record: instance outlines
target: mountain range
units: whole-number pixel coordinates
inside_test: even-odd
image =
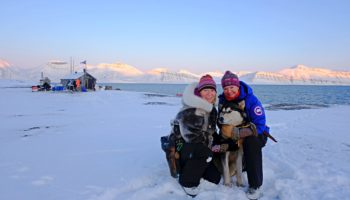
[[[103,83],[187,83],[197,81],[203,74],[208,74],[212,75],[216,82],[220,84],[220,80],[223,75],[223,72],[208,72],[201,74],[196,74],[186,70],[174,71],[164,68],[158,68],[145,72],[142,71],[130,65],[122,63],[103,63],[96,65],[90,65],[86,66],[88,73],[96,77],[98,82]],[[280,84],[287,85],[291,84],[304,85],[350,85],[350,71],[335,71],[330,69],[309,67],[304,65],[297,65],[290,68],[286,68],[276,72],[270,72],[260,71],[252,72],[242,71],[234,72],[238,75],[240,79],[250,84]],[[11,79],[24,80],[39,81],[42,72],[45,77],[49,77],[54,82],[59,82],[61,79],[70,74],[70,68],[68,64],[64,62],[49,62],[45,65],[32,69],[25,69],[13,66],[8,62],[0,59],[0,79]],[[74,71],[82,71],[84,66],[74,66]]]

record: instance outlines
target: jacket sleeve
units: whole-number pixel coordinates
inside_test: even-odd
[[[204,122],[204,118],[203,116],[199,116],[195,114],[196,109],[194,108],[189,108],[178,113],[177,118],[177,119],[179,123],[179,127],[181,135],[186,142],[191,143],[197,143],[204,142],[205,140],[205,136],[203,131],[202,130]]]
[[[258,134],[262,134],[266,128],[266,118],[264,109],[261,103],[256,97],[252,95],[249,99],[249,107],[246,108],[249,116],[250,121],[255,124],[258,132]],[[247,104],[247,101],[246,102]]]

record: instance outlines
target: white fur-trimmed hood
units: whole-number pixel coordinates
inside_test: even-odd
[[[205,110],[207,112],[211,112],[213,108],[214,105],[208,102],[200,97],[195,95],[194,92],[197,85],[197,83],[191,83],[185,88],[182,99],[182,104],[185,106],[191,107],[198,108]]]

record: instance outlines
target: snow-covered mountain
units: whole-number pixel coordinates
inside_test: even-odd
[[[292,83],[303,84],[332,84],[336,85],[341,84],[350,84],[350,72],[333,71],[328,69],[318,68],[313,68],[307,67],[303,65],[298,65],[296,66],[288,69],[284,69],[278,72],[288,78]]]
[[[0,79],[21,79],[20,74],[20,70],[15,67],[11,66],[11,64],[4,60],[0,59]]]
[[[122,63],[102,63],[97,65],[88,65],[87,70],[90,74],[97,78],[98,82],[103,83],[174,83],[187,83],[197,81],[202,75],[207,74],[212,75],[216,82],[219,83],[224,72],[213,71],[200,74],[193,73],[187,70],[173,71],[166,68],[158,68],[145,72],[142,71],[133,66]],[[240,78],[242,80],[248,83],[259,84],[288,84],[311,85],[350,85],[350,71],[337,71],[321,68],[313,68],[302,65],[298,65],[290,68],[286,68],[276,72],[268,72],[260,71],[256,72],[238,71],[234,71]],[[0,60],[0,79],[13,79],[39,81],[42,72],[45,77],[49,77],[54,82],[60,82],[60,79],[70,74],[70,65],[64,62],[50,62],[34,69],[20,69],[13,66],[4,60]],[[83,65],[74,66],[74,71],[82,71],[84,67]]]
[[[101,63],[96,66],[92,66],[92,65],[87,66],[87,71],[92,75],[97,78],[98,81],[101,82],[107,83],[108,82],[135,82],[138,78],[143,76],[144,72],[141,71],[135,67],[126,64],[120,63],[111,63],[113,64],[105,63]]]
[[[201,77],[186,70],[181,70],[178,72],[174,72],[170,71],[165,68],[158,68],[151,70],[147,72],[143,72],[132,66],[125,64],[120,63],[112,64],[108,64],[104,63],[97,66],[92,66],[88,67],[88,72],[94,76],[101,82],[131,82],[154,83],[184,83],[196,81]]]
[[[7,61],[0,59],[0,68],[3,68],[11,66],[10,65]]]
[[[60,82],[60,79],[65,77],[69,75],[70,73],[70,68],[69,64],[65,62],[53,61],[49,61],[49,62],[43,65],[33,69],[27,69],[23,71],[22,75],[23,79],[29,80],[36,81],[40,80],[42,72],[44,77],[48,77],[52,82]],[[77,66],[74,70],[81,71],[82,71],[82,67]]]
[[[197,75],[185,70],[181,70],[178,72],[174,72],[169,70],[165,68],[157,68],[149,71],[143,74],[144,75],[137,78],[139,79],[134,82],[154,83],[187,83],[197,81],[200,77],[201,76]]]
[[[327,69],[321,68],[313,68],[302,65],[297,65],[297,66],[289,68],[284,69],[277,72],[255,72],[246,74],[241,76],[240,79],[249,83],[262,84],[287,84],[310,85],[350,85],[350,71],[335,71]]]
[[[3,79],[10,79],[12,78],[12,74],[11,76],[12,72],[10,70],[10,65],[9,63],[5,61],[0,59],[0,78]]]
[[[110,64],[106,63],[102,63],[96,66],[90,66],[89,69],[97,72],[98,71],[107,71],[116,72],[120,74],[120,76],[128,76],[133,77],[143,75],[144,73],[135,67],[126,64],[120,63],[116,63]]]
[[[245,73],[244,75],[239,76],[241,80],[242,80],[248,83],[261,84],[288,84],[290,83],[287,77],[283,76],[282,74],[271,72],[253,72],[249,73]]]
[[[159,68],[151,70],[147,72],[143,72],[135,67],[127,64],[121,63],[102,63],[97,65],[87,65],[87,71],[92,75],[97,78],[98,82],[103,83],[114,83],[112,82],[121,83],[187,83],[191,82],[196,81],[200,78],[200,76],[185,70],[181,70],[178,72],[171,71],[165,68]],[[5,79],[17,79],[37,81],[40,80],[42,72],[44,77],[48,77],[51,81],[56,82],[60,82],[60,79],[69,75],[70,73],[70,67],[68,63],[56,61],[54,62],[49,62],[43,65],[33,69],[24,69],[20,71],[16,71],[16,73],[12,73],[13,69],[17,69],[4,61],[3,64],[6,68],[6,70],[10,72],[6,72],[6,77],[0,77],[0,78]],[[82,71],[85,66],[84,65],[74,66],[74,71]],[[8,75],[11,71],[11,75],[12,76]]]

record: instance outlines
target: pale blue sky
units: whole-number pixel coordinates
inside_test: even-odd
[[[77,62],[85,59],[91,64],[121,62],[129,64],[145,71],[160,67],[166,67],[172,70],[187,69],[194,72],[238,70],[256,70],[275,71],[298,64],[303,64],[313,67],[324,67],[336,70],[350,70],[350,0],[268,0],[240,1],[176,0],[172,1],[130,0],[118,1],[98,0],[94,1],[42,0],[0,0],[1,9],[0,16],[0,58],[8,61],[14,65],[24,67],[36,67],[52,59],[67,60],[72,56]]]

